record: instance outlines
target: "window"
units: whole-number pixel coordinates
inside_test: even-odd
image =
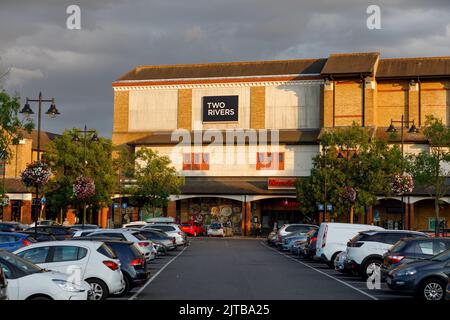
[[[284,158],[285,160],[284,152],[258,152],[257,154],[257,158],[256,169],[259,170],[284,170]]]
[[[209,170],[209,153],[184,153],[183,156],[183,170]]]
[[[18,256],[35,264],[45,263],[47,260],[49,249],[49,247],[39,247],[37,248],[31,249],[23,251],[19,253],[18,252]]]
[[[19,241],[17,240],[19,239],[15,236],[11,235],[1,235],[0,238],[0,243],[11,243]]]
[[[73,261],[80,260],[86,256],[88,251],[84,248],[82,248],[74,246],[55,246],[54,249],[52,262],[56,262]]]
[[[433,242],[431,241],[425,241],[423,242],[419,242],[418,245],[417,249],[419,250],[417,252],[418,254],[433,255]]]
[[[394,244],[399,241],[399,240],[408,236],[408,234],[402,233],[388,233],[384,235],[384,241],[381,242],[389,244]]]
[[[116,259],[117,257],[117,256],[114,250],[109,246],[105,244],[102,244],[97,250],[97,252],[107,257],[112,259]]]
[[[176,231],[174,227],[165,225],[155,225],[151,227],[154,228],[164,231],[168,231],[168,232],[172,231]]]

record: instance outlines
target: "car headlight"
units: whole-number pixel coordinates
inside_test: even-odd
[[[416,274],[418,270],[410,268],[412,269],[407,269],[401,270],[395,273],[394,274],[394,275],[399,276],[412,276]]]
[[[81,287],[75,284],[74,283],[59,279],[52,279],[52,281],[62,289],[69,292],[84,292],[85,290]]]

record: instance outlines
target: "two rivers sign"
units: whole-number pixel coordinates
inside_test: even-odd
[[[203,122],[227,122],[238,121],[238,95],[234,95],[230,96],[203,96],[203,116],[202,118]]]

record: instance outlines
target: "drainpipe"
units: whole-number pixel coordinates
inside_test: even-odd
[[[362,74],[360,74],[360,75],[362,82],[362,123],[362,127],[365,127],[365,93],[366,85],[365,80]]]
[[[336,86],[336,82],[331,75],[330,78],[332,82],[333,87],[332,100],[332,114],[333,120],[332,118],[332,123],[333,129],[335,126],[335,96]]]

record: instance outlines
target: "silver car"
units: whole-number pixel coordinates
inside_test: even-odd
[[[7,282],[5,274],[3,270],[0,265],[0,300],[8,300],[6,292],[7,288]]]

